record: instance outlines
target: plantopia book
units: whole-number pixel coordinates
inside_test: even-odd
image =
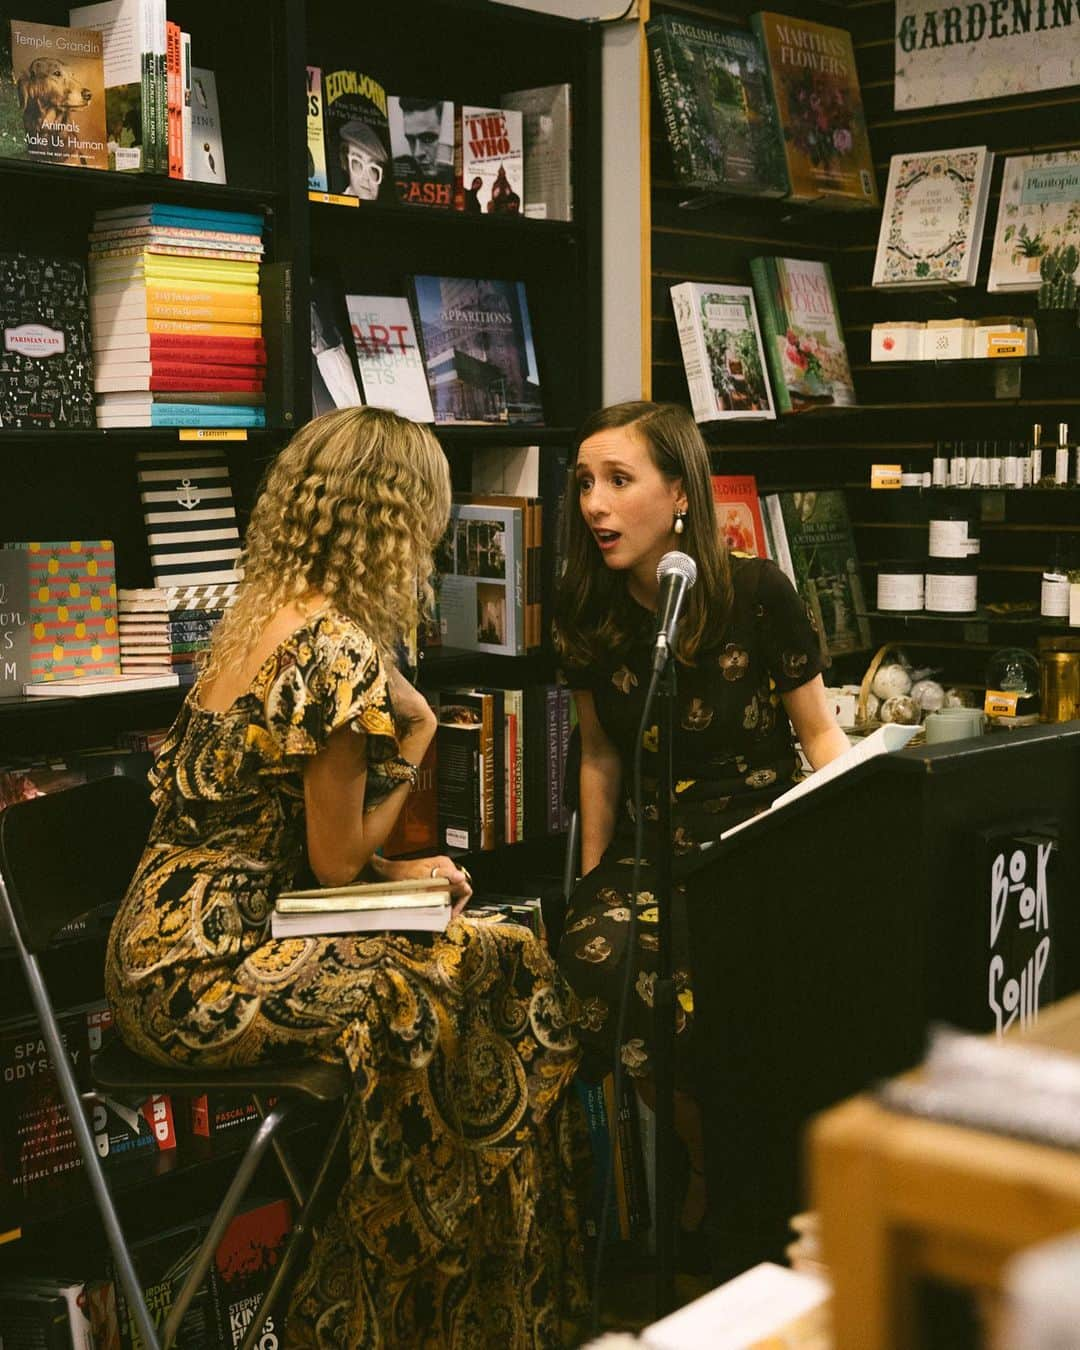
[[[392,206],[397,200],[391,161],[387,92],[378,79],[366,72],[352,68],[323,69],[322,97],[326,142],[326,171],[331,193]]]
[[[757,36],[736,26],[663,14],[648,22],[647,33],[655,84],[676,175],[684,186],[701,190],[760,196],[783,196],[789,191],[784,152],[771,93],[768,70]]]
[[[1069,245],[1080,248],[1080,149],[1060,152],[1008,157],[1005,162],[987,289],[992,292],[1020,292],[1038,290],[1041,280],[1039,268],[1042,257],[1050,251]]]
[[[455,207],[470,214],[521,215],[524,189],[523,147],[523,114],[516,110],[485,107],[463,106],[460,112],[455,148]]]
[[[975,286],[994,156],[983,146],[893,155],[891,159],[872,284],[880,288],[926,288],[942,286]]]
[[[753,294],[751,288],[687,282],[670,288],[695,421],[700,423],[718,420],[775,420],[775,416]]]
[[[851,37],[847,31],[782,14],[760,11],[751,18],[769,64],[773,100],[783,138],[792,201],[872,208],[879,206],[870,146]]]
[[[752,258],[750,266],[776,405],[781,412],[802,412],[821,406],[853,406],[855,397],[830,269],[827,263],[778,257]]]
[[[106,134],[106,101],[102,34],[92,28],[68,28],[14,19],[10,21],[11,71],[22,115],[26,154],[31,160],[97,169],[109,168]]]

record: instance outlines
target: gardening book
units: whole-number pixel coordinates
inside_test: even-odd
[[[783,196],[789,191],[784,152],[771,93],[768,71],[757,36],[736,26],[663,14],[648,22],[647,33],[655,82],[676,175],[686,187],[758,196]]]
[[[1041,283],[1039,268],[1041,257],[1052,250],[1072,244],[1080,249],[1080,149],[1061,152],[1009,157],[1005,162],[988,282],[988,291],[1037,291]]]
[[[455,148],[455,182],[454,205],[467,213],[478,214],[512,215],[521,213],[524,189],[523,138],[523,114],[513,109],[463,106],[460,112]]]
[[[510,280],[415,276],[413,284],[430,388],[437,424],[463,424],[543,425],[543,411],[531,322],[524,283]]]
[[[823,262],[775,257],[752,258],[750,267],[776,406],[782,412],[802,412],[818,406],[852,406],[856,400],[829,265]]]
[[[765,558],[769,557],[756,480],[753,475],[724,475],[714,474],[711,478],[713,498],[718,522],[725,545],[731,551],[754,557]]]
[[[319,67],[307,66],[306,70],[307,90],[306,140],[307,148],[307,180],[309,189],[324,192],[328,190],[322,98],[322,72]]]
[[[109,168],[106,134],[106,105],[102,34],[93,28],[70,28],[10,19],[11,77],[17,88],[23,124],[25,152],[32,161],[100,169]]]
[[[503,107],[522,113],[524,148],[524,215],[530,218],[569,221],[573,219],[572,166],[572,109],[570,85],[566,83],[520,90],[504,94],[501,100]]]
[[[394,296],[345,295],[346,306],[365,403],[370,406],[386,408],[414,421],[428,423],[434,422],[434,412],[425,374],[424,364],[407,298]]]
[[[879,288],[920,288],[975,285],[981,248],[993,157],[984,145],[946,150],[893,155],[891,160],[872,283]]]
[[[687,282],[670,288],[694,418],[699,423],[721,420],[775,420],[776,414],[772,400],[753,292],[749,287]]]
[[[772,95],[782,133],[792,200],[832,205],[874,208],[879,205],[868,134],[851,38],[848,31],[785,15],[761,11],[750,19],[764,49],[770,70]]]

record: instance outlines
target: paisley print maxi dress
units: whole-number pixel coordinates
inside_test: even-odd
[[[105,984],[123,1038],[134,1051],[163,1064],[224,1067],[316,1057],[349,1063],[359,1087],[349,1126],[350,1175],[291,1300],[283,1344],[296,1347],[545,1347],[563,1345],[561,1318],[580,1309],[583,1294],[576,1209],[580,1140],[564,1094],[578,1061],[571,994],[543,948],[522,927],[457,920],[432,940],[386,935],[271,940],[267,924],[275,893],[290,886],[305,857],[303,765],[343,725],[366,734],[368,807],[375,804],[402,778],[391,705],[377,650],[361,628],[330,610],[293,633],[266,659],[250,689],[222,714],[200,709],[197,685],[186,701],[150,775],[157,812],[143,858],[111,930]]]
[[[795,780],[796,758],[791,730],[779,696],[814,678],[823,668],[819,639],[809,613],[784,574],[772,562],[732,556],[734,609],[722,643],[691,668],[678,666],[674,762],[673,848],[680,855],[763,809]],[[628,647],[594,670],[566,670],[571,687],[591,691],[602,728],[621,755],[622,795],[613,838],[600,863],[581,880],[569,901],[558,962],[582,1003],[578,1033],[585,1052],[582,1074],[600,1077],[611,1066],[629,928],[634,847],[632,792],[633,748],[648,686],[655,615],[629,600],[632,635]],[[643,866],[638,901],[638,948],[620,1057],[631,1077],[651,1074],[652,1010],[657,967],[657,907],[652,891],[653,868]],[[685,900],[677,889],[672,908],[673,970],[676,987],[676,1077],[681,1087],[693,1087],[693,998]],[[657,727],[644,733],[645,859],[660,846],[657,828]]]

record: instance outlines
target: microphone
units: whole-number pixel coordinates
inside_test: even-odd
[[[658,672],[663,669],[675,644],[677,628],[687,593],[696,582],[697,568],[695,561],[686,554],[678,551],[670,551],[662,557],[657,568],[657,576],[660,586],[654,640],[653,671]]]

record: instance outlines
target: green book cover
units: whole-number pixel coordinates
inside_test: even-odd
[[[798,591],[812,611],[825,651],[830,655],[866,650],[872,645],[852,529],[843,492],[833,489],[822,491],[784,492],[779,494],[784,527]]]
[[[789,188],[764,55],[753,33],[731,25],[661,15],[649,22],[646,29],[657,91],[677,176],[687,187],[758,196],[784,196]]]

